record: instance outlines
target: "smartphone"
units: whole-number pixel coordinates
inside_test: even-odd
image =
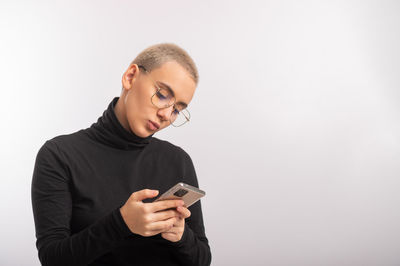
[[[202,197],[205,196],[205,192],[193,186],[180,182],[175,185],[156,199],[155,201],[157,201],[169,199],[180,199],[184,201],[184,206],[188,208],[188,207],[192,205],[196,202]]]

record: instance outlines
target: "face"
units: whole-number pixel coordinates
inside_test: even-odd
[[[146,137],[159,131],[170,125],[170,118],[174,107],[172,106],[165,108],[158,108],[151,102],[151,98],[157,90],[154,83],[161,87],[165,84],[171,88],[175,95],[176,103],[184,103],[188,105],[192,99],[195,91],[196,85],[188,72],[176,62],[173,61],[165,63],[147,74],[144,70],[136,65],[131,65],[124,74],[122,79],[123,91],[120,98],[123,102],[123,107],[119,115],[119,119],[122,125],[128,130],[141,137]]]

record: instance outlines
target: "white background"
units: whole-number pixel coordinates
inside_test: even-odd
[[[261,265],[310,266],[369,265],[384,266],[400,264],[400,179],[400,1],[177,1],[0,1],[0,110],[1,114],[0,265],[38,265],[30,191],[34,162],[38,150],[45,141],[58,135],[72,133],[97,121],[113,97],[119,96],[121,75],[135,56],[149,45],[162,42],[173,42],[185,48],[194,59],[199,69],[200,82],[190,107],[193,119],[188,125],[178,129],[169,128],[155,135],[182,147],[192,156],[201,186],[208,193],[202,202],[206,229],[213,255],[212,265]]]

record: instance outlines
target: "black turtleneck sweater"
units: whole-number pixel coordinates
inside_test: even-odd
[[[43,265],[176,265],[209,265],[211,261],[211,254],[204,228],[200,200],[190,207],[191,216],[185,220],[185,228],[181,241],[171,242],[162,238],[160,234],[150,237],[145,237],[132,233],[124,222],[119,209],[127,200],[132,193],[146,188],[159,190],[160,194],[180,181],[198,187],[198,182],[192,161],[188,154],[179,147],[153,137],[141,138],[124,129],[113,112],[119,97],[114,97],[98,121],[87,128],[68,135],[61,135],[46,141],[38,152],[34,167],[31,191],[33,212],[37,239],[36,244],[40,260]]]

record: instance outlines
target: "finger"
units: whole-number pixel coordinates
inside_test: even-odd
[[[155,212],[168,209],[175,208],[179,206],[183,206],[184,202],[181,200],[161,200],[163,201],[159,201],[151,203],[147,203],[151,212]]]
[[[176,242],[180,240],[180,237],[176,234],[162,233],[161,236],[165,239],[172,242]]]
[[[159,192],[158,190],[143,189],[143,190],[138,191],[133,193],[131,197],[136,201],[141,201],[148,198],[153,198],[157,196]]]
[[[178,211],[174,210],[167,210],[165,211],[161,211],[154,213],[152,213],[150,217],[153,222],[159,221],[163,221],[173,217],[177,217],[177,219],[180,215],[180,213]]]
[[[185,222],[185,219],[183,218],[178,218],[176,222],[174,223],[174,227],[180,227],[184,226]]]
[[[181,217],[185,219],[191,216],[191,212],[185,207],[181,206],[177,208],[177,210],[181,215]]]
[[[168,219],[164,221],[159,221],[149,224],[147,228],[150,231],[167,231],[171,229],[176,221],[176,218],[174,217],[169,219]]]
[[[168,231],[164,232],[161,233],[164,235],[168,235],[172,236],[176,235],[176,233]]]
[[[172,227],[172,228],[168,230],[163,232],[163,233],[174,234],[178,234],[182,232],[182,228],[178,227]]]
[[[153,236],[158,234],[163,233],[166,231],[164,230],[155,230],[153,231],[147,231],[142,235],[148,237],[150,236]]]

